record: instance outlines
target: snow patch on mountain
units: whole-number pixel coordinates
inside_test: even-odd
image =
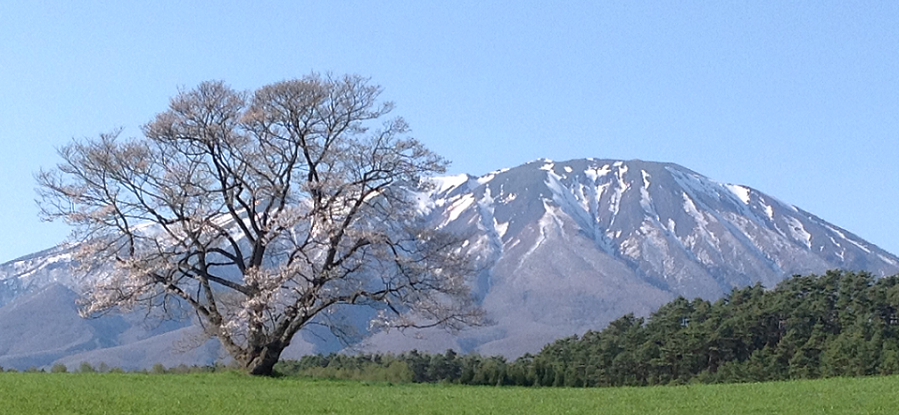
[[[797,219],[793,217],[787,217],[788,227],[791,235],[793,239],[803,244],[808,248],[811,248],[812,244],[812,235],[807,231],[802,223]]]
[[[620,210],[620,206],[623,195],[630,188],[630,183],[626,181],[625,176],[628,171],[628,166],[619,160],[618,162],[613,163],[613,167],[617,167],[617,171],[615,177],[617,182],[617,186],[611,198],[609,206],[609,211],[613,214],[610,223],[610,228],[614,223]]]
[[[548,201],[543,199],[544,213],[537,222],[537,228],[539,235],[532,245],[522,256],[523,259],[529,257],[546,242],[550,233],[554,231],[563,231],[561,222],[555,211],[555,207],[550,205]]]
[[[683,205],[683,210],[693,218],[700,229],[705,229],[708,224],[708,222],[703,214],[698,210],[696,205],[693,200],[686,192],[682,192],[683,200],[684,204]]]
[[[861,243],[854,240],[848,237],[841,231],[831,226],[827,226],[827,228],[838,235],[842,239],[854,245],[866,253],[871,253],[870,249],[865,246]]]
[[[476,180],[479,185],[483,185],[489,183],[494,178],[498,175],[503,173],[509,170],[508,168],[503,168],[505,169],[500,169],[486,174],[480,177]]]
[[[498,223],[494,218],[494,227],[496,231],[498,236],[501,240],[505,235],[508,230],[510,222],[506,222]]]
[[[585,174],[591,181],[595,183],[598,179],[603,177],[612,171],[607,163],[600,168],[594,167],[592,166],[586,170],[585,169]]]
[[[442,228],[449,223],[458,219],[460,215],[471,207],[475,202],[474,196],[470,194],[465,194],[453,200],[446,211],[444,220],[438,227],[438,229]]]
[[[742,201],[746,205],[750,204],[750,189],[742,186],[730,184],[723,185]]]
[[[436,194],[444,194],[468,182],[470,178],[470,176],[466,174],[459,174],[459,175],[436,177],[429,179],[435,186],[433,193]]]

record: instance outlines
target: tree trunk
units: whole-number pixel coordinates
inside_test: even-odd
[[[279,341],[275,341],[266,345],[254,356],[245,364],[245,368],[250,375],[259,376],[273,376],[273,367],[279,360],[281,354],[286,346]]]

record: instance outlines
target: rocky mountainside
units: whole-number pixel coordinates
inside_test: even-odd
[[[819,273],[829,269],[867,270],[877,275],[899,274],[899,258],[810,213],[746,186],[720,183],[678,165],[652,162],[585,159],[562,162],[539,160],[479,177],[464,175],[434,179],[434,189],[418,195],[419,211],[436,227],[467,236],[464,249],[471,250],[484,270],[472,284],[494,324],[453,335],[439,331],[377,333],[351,348],[366,350],[395,351],[415,348],[440,352],[447,348],[513,357],[535,351],[556,338],[603,327],[608,322],[628,312],[644,315],[675,296],[717,298],[737,287],[760,283],[768,287],[793,274]],[[64,340],[56,339],[51,353],[30,337],[41,335],[39,331],[23,330],[12,337],[0,329],[0,365],[44,365],[56,362],[100,361],[129,363],[131,367],[194,361],[201,364],[217,358],[215,343],[164,360],[173,347],[174,330],[189,331],[189,323],[138,330],[130,327],[140,320],[126,315],[120,323],[86,327]],[[70,257],[66,249],[56,248],[0,265],[0,323],[29,327],[56,321],[78,328],[68,314],[74,313],[73,298],[81,283],[67,274]],[[305,334],[289,354],[334,350],[342,346],[325,334]],[[48,310],[41,315],[9,312],[42,295]],[[22,342],[33,345],[25,348],[16,345]],[[61,286],[48,294],[47,287]]]

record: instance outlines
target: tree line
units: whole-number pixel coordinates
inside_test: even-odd
[[[899,313],[899,276],[876,278],[868,272],[829,271],[822,275],[793,276],[769,290],[758,284],[735,290],[715,302],[678,298],[664,305],[647,319],[628,314],[610,323],[605,329],[560,339],[546,346],[537,354],[527,354],[509,362],[501,356],[460,355],[450,349],[445,354],[430,354],[413,351],[399,354],[313,355],[279,363],[276,369],[283,374],[322,377],[405,382],[440,382],[479,385],[560,386],[576,387],[660,385],[664,384],[769,381],[840,376],[859,376],[899,374]]]

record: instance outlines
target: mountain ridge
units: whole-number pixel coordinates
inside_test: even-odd
[[[467,330],[454,336],[433,331],[407,333],[379,332],[351,346],[351,350],[374,351],[426,350],[440,352],[448,348],[514,357],[535,351],[556,338],[604,327],[606,323],[628,312],[643,316],[677,296],[717,299],[734,288],[760,283],[768,287],[793,274],[821,273],[828,269],[866,270],[881,276],[899,273],[899,258],[810,213],[750,187],[718,182],[677,164],[638,160],[578,159],[558,162],[539,158],[522,165],[477,176],[466,174],[433,178],[429,190],[414,194],[420,213],[430,226],[466,236],[463,249],[469,251],[482,271],[470,284],[495,325]],[[29,255],[0,265],[0,307],[51,284],[60,284],[76,292],[82,281],[65,274],[72,247],[62,247]],[[339,349],[334,340],[305,333],[299,353]],[[133,342],[120,339],[121,334],[100,334],[97,342],[117,346],[121,357]],[[79,353],[87,359],[100,359],[103,347]],[[156,357],[164,347],[152,346]]]

